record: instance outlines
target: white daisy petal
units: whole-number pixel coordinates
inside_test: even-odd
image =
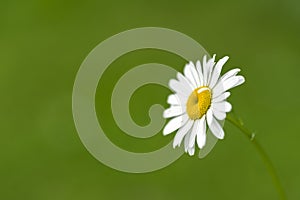
[[[218,111],[220,110],[213,109],[212,111],[214,116],[219,120],[224,120],[226,117],[226,113],[224,112]]]
[[[223,93],[220,95],[216,97],[213,97],[212,102],[218,102],[226,100],[230,95],[230,92],[227,92]]]
[[[179,99],[180,100],[180,104],[182,107],[186,106],[186,101],[187,103],[188,96],[180,94],[181,93],[176,93],[176,95]]]
[[[189,139],[189,143],[188,144],[189,148],[192,148],[195,144],[196,136],[199,131],[200,124],[200,120],[195,120],[194,124],[191,130],[191,135]]]
[[[163,116],[164,118],[168,118],[178,116],[184,113],[185,111],[185,107],[177,106],[171,106],[171,107],[167,109],[163,112]]]
[[[207,124],[210,124],[212,121],[212,117],[213,113],[212,112],[212,108],[209,108],[206,114]]]
[[[202,66],[204,67],[202,67],[203,71],[203,85],[206,85],[207,83],[207,78],[208,70],[207,63],[207,59],[206,55],[204,55],[203,60]]]
[[[224,89],[223,84],[220,83],[219,82],[215,88],[213,88],[212,97],[212,99],[216,99],[217,98],[222,94],[225,92]]]
[[[185,135],[184,140],[184,146],[185,152],[188,152],[189,147],[188,146],[189,141],[191,133],[191,130]]]
[[[181,93],[180,94],[185,96],[189,96],[189,91],[187,91],[187,88],[178,81],[174,79],[172,79],[169,81],[169,85],[171,89],[177,93]]]
[[[212,103],[212,108],[222,112],[230,112],[232,110],[232,106],[229,102],[225,101],[221,101],[221,102]]]
[[[185,124],[188,119],[188,118],[187,114],[184,114],[184,115],[176,117],[170,120],[164,128],[163,133],[163,135],[167,135],[173,132],[178,129],[184,124]]]
[[[206,140],[206,125],[205,114],[199,121],[199,129],[197,133],[197,143],[199,148],[201,149],[205,146]]]
[[[200,86],[203,86],[204,82],[203,84],[203,72],[201,64],[202,63],[198,60],[196,63],[196,69],[198,73]]]
[[[245,78],[242,76],[236,76],[229,78],[223,82],[224,87],[224,91],[226,91],[240,85],[245,82]]]
[[[178,71],[177,76],[177,78],[181,84],[182,84],[187,88],[185,89],[191,93],[193,90],[194,89],[192,85],[187,79],[187,78],[180,73]]]
[[[212,113],[212,111],[210,108],[207,113],[207,121],[209,128],[214,135],[219,139],[223,139],[224,137],[224,133],[223,129],[219,123],[214,117]]]
[[[190,148],[188,148],[188,152],[190,156],[193,156],[195,152],[195,146],[194,146]]]
[[[186,64],[186,65],[184,69],[184,74],[186,78],[187,76],[187,78],[193,87],[193,88],[197,88],[197,84],[195,78],[194,80],[193,72],[192,74],[190,63]]]
[[[213,88],[217,82],[220,76],[222,69],[222,68],[229,58],[230,57],[226,56],[224,57],[217,62],[212,74],[212,77],[209,84],[210,88]]]
[[[237,73],[241,71],[240,70],[239,68],[234,68],[236,69],[233,69],[225,73],[220,79],[221,80],[225,81],[227,79],[233,76],[237,75]]]
[[[213,88],[215,91],[215,89],[218,90],[223,88],[223,84],[225,80],[226,81],[228,78],[235,77],[233,76],[237,75],[238,72],[240,72],[240,69],[236,68],[234,69],[233,69],[224,74],[220,79],[219,77],[219,79]]]
[[[217,85],[213,90],[213,98],[219,97],[218,96],[226,91],[235,87],[239,85],[240,85],[245,82],[245,80],[243,76],[235,76],[228,78],[224,81],[220,80],[220,81]]]
[[[215,53],[212,58],[207,62],[208,72],[207,70],[208,74],[207,72],[207,77],[206,81],[207,80],[206,84],[208,87],[211,78],[215,63],[214,60],[215,62],[215,55],[216,57]]]
[[[180,146],[180,145],[182,141],[182,140],[190,130],[194,122],[193,120],[188,120],[187,123],[178,130],[174,138],[173,144],[173,148],[177,147],[175,146]]]
[[[174,94],[172,94],[168,96],[167,103],[171,105],[181,105],[181,104],[180,100],[178,96]]]
[[[193,63],[193,62],[190,62],[189,65],[190,65],[190,69],[192,73],[194,79],[196,83],[197,87],[201,87],[200,86],[199,76]]]

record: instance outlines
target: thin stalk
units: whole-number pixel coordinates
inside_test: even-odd
[[[236,127],[249,139],[256,149],[260,155],[268,171],[272,178],[272,180],[280,197],[280,199],[285,200],[286,200],[286,195],[278,176],[276,172],[275,168],[270,159],[263,148],[257,140],[256,141],[255,134],[250,131],[245,127],[241,121],[235,118],[231,115],[229,115],[226,117],[226,121],[227,120]]]

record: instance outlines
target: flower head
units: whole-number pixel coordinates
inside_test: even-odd
[[[176,93],[169,95],[167,102],[171,105],[170,108],[166,109],[163,114],[164,118],[172,118],[165,127],[163,131],[163,135],[167,135],[177,130],[173,143],[173,147],[180,146],[184,139],[184,143],[185,151],[189,153],[189,155],[194,155],[195,149],[195,144],[197,141],[197,146],[201,149],[206,145],[206,134],[208,127],[216,138],[220,139],[224,139],[224,131],[219,122],[226,118],[226,113],[231,111],[232,107],[230,103],[226,101],[230,94],[228,90],[242,84],[245,80],[243,76],[237,75],[240,69],[233,69],[221,76],[221,71],[223,66],[229,58],[227,55],[215,63],[215,56],[207,61],[206,55],[203,58],[202,64],[199,60],[196,63],[190,62],[184,67],[184,74],[177,72],[177,79],[171,79],[169,83],[170,88]]]

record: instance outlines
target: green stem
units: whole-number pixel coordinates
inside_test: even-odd
[[[254,133],[253,133],[246,128],[244,127],[243,123],[239,120],[233,117],[231,116],[233,115],[228,115],[226,119],[239,129],[239,130],[243,132],[246,137],[248,137],[251,142],[259,153],[265,164],[272,178],[274,184],[280,197],[282,200],[286,200],[286,197],[285,192],[282,186],[278,176],[276,172],[275,168],[272,163],[265,151],[260,144],[256,139]]]

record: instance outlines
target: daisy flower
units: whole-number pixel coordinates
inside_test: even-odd
[[[174,94],[169,95],[167,102],[170,104],[170,108],[166,109],[163,114],[163,118],[172,118],[163,129],[163,134],[167,135],[177,130],[173,143],[173,147],[180,146],[184,139],[184,149],[190,155],[194,155],[196,142],[198,147],[201,149],[206,145],[206,133],[208,128],[217,139],[224,139],[224,131],[220,123],[226,118],[226,113],[231,111],[232,107],[230,103],[226,101],[230,94],[228,90],[242,84],[245,80],[243,76],[237,75],[240,69],[233,69],[221,76],[221,71],[223,66],[230,57],[226,56],[216,62],[215,61],[215,55],[207,61],[207,57],[204,55],[202,63],[198,60],[196,63],[190,62],[184,67],[184,73],[177,72],[177,80],[172,78],[169,82],[169,86],[174,92]]]

